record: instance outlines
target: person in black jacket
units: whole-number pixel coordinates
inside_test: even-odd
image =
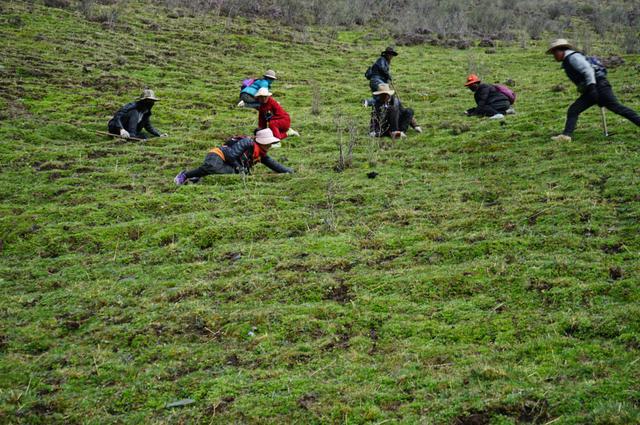
[[[474,98],[477,106],[466,111],[465,114],[471,116],[481,116],[490,117],[490,119],[503,119],[508,110],[511,106],[509,99],[503,94],[496,89],[493,85],[482,83],[476,74],[469,75],[465,84],[474,94]]]
[[[617,99],[607,79],[606,68],[592,63],[581,53],[576,51],[565,38],[553,41],[547,53],[553,55],[556,61],[562,62],[562,67],[571,81],[577,86],[581,96],[569,107],[564,130],[562,134],[552,137],[553,141],[570,141],[577,124],[579,115],[583,112],[596,104],[626,118],[640,127],[640,116],[633,110],[621,104]]]
[[[178,185],[182,185],[188,182],[196,182],[204,176],[214,174],[250,174],[252,167],[260,162],[277,173],[293,173],[292,169],[278,163],[267,154],[271,147],[279,147],[280,139],[274,137],[272,130],[268,128],[257,131],[254,137],[246,136],[235,137],[227,140],[223,146],[214,148],[209,151],[202,166],[190,171],[181,171],[173,180]]]
[[[370,136],[375,137],[383,137],[388,136],[394,139],[406,137],[406,132],[410,125],[417,133],[423,133],[414,116],[414,111],[409,108],[404,108],[397,96],[394,96],[395,92],[385,83],[379,85],[378,91],[374,92],[376,99],[372,112],[370,126]]]
[[[152,113],[151,111],[155,103],[158,99],[152,90],[146,89],[137,101],[132,102],[125,105],[115,114],[108,124],[108,133],[115,135],[119,135],[124,138],[134,138],[147,139],[146,135],[141,131],[145,129],[152,135],[158,137],[165,137],[167,134],[162,134],[151,125],[150,118]]]
[[[378,91],[379,84],[391,84],[392,78],[390,71],[390,65],[393,57],[398,56],[398,54],[393,47],[387,47],[381,54],[381,55],[373,65],[369,68],[365,74],[365,78],[369,79],[370,88],[372,93]],[[373,99],[368,99],[363,102],[365,107],[373,106],[377,98],[375,93]]]

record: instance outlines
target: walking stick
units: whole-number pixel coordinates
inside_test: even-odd
[[[117,134],[110,133],[101,131],[96,131],[96,134],[101,135],[108,136],[114,138],[121,138],[126,140],[141,141],[145,141],[146,139],[137,138],[133,137],[124,138],[121,136]]]
[[[604,136],[607,137],[609,136],[605,112],[605,107],[601,107],[601,113],[602,121],[604,132]]]

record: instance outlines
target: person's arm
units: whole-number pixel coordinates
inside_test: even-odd
[[[293,169],[287,167],[279,163],[275,160],[269,156],[266,156],[262,158],[261,162],[267,167],[273,171],[277,173],[284,173],[289,174],[294,172]]]
[[[477,106],[485,106],[489,97],[491,89],[491,87],[490,86],[486,84],[482,84],[475,93],[474,96]]]
[[[239,141],[231,146],[227,146],[224,151],[225,157],[225,161],[232,166],[237,170],[242,168],[241,158],[244,153],[253,147],[253,140],[249,138],[246,138]]]
[[[387,112],[389,128],[392,133],[395,132],[400,131],[399,123],[400,113],[400,101],[395,97],[394,97],[390,106]]]
[[[258,127],[261,129],[267,128],[267,122],[266,115],[268,111],[267,110],[266,105],[260,105],[259,109],[258,110]]]
[[[594,69],[585,56],[579,53],[575,53],[570,55],[568,59],[572,67],[582,76],[585,87],[596,84],[596,78]]]
[[[157,137],[161,137],[161,133],[156,129],[155,129],[151,123],[150,119],[151,113],[149,112],[144,116],[143,121],[143,126],[148,132]]]

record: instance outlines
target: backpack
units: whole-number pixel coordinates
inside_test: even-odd
[[[252,85],[255,81],[254,77],[249,79],[246,79],[242,81],[241,86],[241,90],[243,90],[248,87]]]
[[[372,78],[373,74],[373,72],[372,67],[369,67],[365,73],[364,75],[367,80],[370,80]]]
[[[586,56],[587,61],[590,63],[597,77],[606,77],[608,72],[606,67],[598,57],[594,56]]]
[[[588,56],[578,51],[572,53],[567,57],[571,56],[576,53],[581,53],[586,58],[587,62],[591,65],[594,70],[596,77],[603,78],[607,76],[608,72],[607,68],[597,56]]]
[[[504,85],[496,84],[494,86],[497,91],[505,96],[509,100],[510,104],[514,104],[516,100],[516,94],[508,87]]]

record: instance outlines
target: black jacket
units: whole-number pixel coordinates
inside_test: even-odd
[[[370,75],[370,80],[384,83],[388,83],[392,81],[392,77],[390,73],[390,64],[385,57],[382,56],[372,65]]]
[[[475,90],[474,97],[477,105],[480,106],[504,105],[506,101],[507,106],[510,104],[509,100],[505,95],[500,92],[492,85],[484,83],[481,83],[476,91]]]
[[[400,120],[401,112],[403,108],[401,103],[396,96],[392,96],[388,103],[383,103],[379,101],[375,103],[372,111],[370,127],[370,131],[375,133],[378,136],[388,136],[391,132],[401,131],[400,126]]]
[[[151,113],[152,115],[151,108],[143,102],[136,101],[124,105],[114,116],[109,122],[109,126],[110,132],[117,131],[124,129],[128,131],[131,137],[140,137],[142,129],[146,129],[150,133],[156,137],[160,137],[160,132],[153,127],[150,121]]]
[[[254,140],[248,137],[230,139],[220,148],[225,156],[225,162],[231,165],[237,170],[250,173],[251,169],[255,164],[254,155]],[[293,170],[279,163],[267,155],[261,158],[260,162],[277,173],[293,173]]]

